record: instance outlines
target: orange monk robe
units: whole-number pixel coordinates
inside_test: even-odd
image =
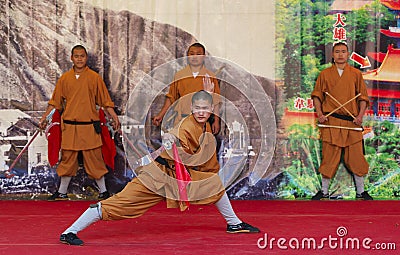
[[[342,76],[340,76],[337,69],[334,65],[322,71],[317,79],[315,87],[311,95],[313,97],[318,97],[322,104],[322,112],[326,115],[338,107],[338,104],[329,96],[324,93],[327,92],[342,104],[346,102],[360,93],[362,94],[349,103],[344,106],[356,117],[359,113],[359,101],[365,101],[369,106],[369,101],[365,84],[361,72],[347,64],[344,69]],[[322,161],[318,171],[326,178],[333,178],[337,170],[340,161],[342,149],[344,149],[344,162],[353,173],[359,176],[365,176],[368,172],[369,166],[363,154],[363,140],[362,132],[358,131],[336,128],[325,128],[320,128],[321,138],[323,143],[322,148]],[[350,121],[329,116],[327,121],[322,124],[329,125],[356,128],[360,127]],[[338,114],[350,116],[343,108],[336,111]]]
[[[58,81],[49,104],[53,106],[58,110],[63,111],[62,120],[79,121],[86,122],[99,120],[99,114],[95,105],[102,107],[115,107],[111,99],[104,83],[99,74],[87,67],[80,75],[78,79],[75,76],[74,69],[71,69],[62,75]],[[76,151],[83,150],[88,150],[102,146],[101,136],[95,132],[93,125],[77,125],[65,124],[61,122],[62,136],[62,141],[61,148],[65,150],[72,150]]]
[[[171,168],[169,168],[156,162],[137,168],[135,171],[138,176],[128,183],[122,191],[108,199],[101,202],[102,206],[102,220],[116,220],[139,217],[149,209],[166,198],[168,208],[179,208],[184,211],[187,208],[185,204],[178,201],[179,192],[176,178],[172,150],[161,153],[161,157],[165,158]],[[179,150],[182,161],[188,170],[192,180],[187,189],[188,199],[191,204],[212,204],[217,202],[221,198],[225,191],[222,183],[219,177],[216,173],[219,169],[219,165],[216,157],[215,139],[211,132],[211,127],[207,122],[205,131],[209,134],[204,133],[203,125],[197,123],[192,114],[181,121],[178,127],[175,128],[170,132],[179,138],[181,149]],[[184,150],[187,154],[183,153]]]
[[[169,132],[179,138],[179,145],[178,150],[182,161],[191,176],[192,180],[187,189],[188,198],[191,204],[207,204],[217,202],[224,192],[224,188],[217,174],[220,166],[216,154],[216,141],[214,136],[211,131],[211,125],[207,122],[205,127],[196,121],[192,114],[180,121],[180,123]],[[167,197],[167,207],[179,207],[183,210],[187,207],[175,199],[179,197],[177,182],[175,178],[175,168],[172,150],[162,152],[160,156],[165,159],[172,168],[172,170],[159,165],[164,174],[168,175],[168,178],[160,178],[161,182],[153,179],[145,181],[145,185],[151,182],[155,190],[164,187],[165,196]],[[153,177],[158,175],[150,166],[149,171]],[[145,176],[139,176],[139,180],[144,180]],[[146,172],[146,166],[139,172]]]
[[[214,135],[212,133],[210,124],[207,122],[204,129],[203,124],[198,123],[195,119],[193,115],[190,115],[183,120],[173,129],[169,132],[179,139],[180,147],[180,157],[183,163],[190,169],[195,169],[196,171],[218,173],[220,168],[216,153],[216,144]],[[169,160],[169,164],[173,164],[172,152],[168,151],[164,151],[160,156]]]
[[[310,97],[318,97],[322,104],[322,110],[326,116],[327,115],[339,106],[332,98],[325,94],[326,91],[342,104],[354,97],[359,93],[362,94],[349,103],[344,106],[356,117],[359,113],[359,101],[366,101],[368,108],[369,102],[366,86],[360,71],[347,64],[344,69],[342,76],[339,75],[336,66],[334,65],[322,71],[317,79],[315,87]],[[345,147],[360,141],[362,140],[362,132],[344,129],[332,128],[320,128],[322,141],[341,147]],[[329,116],[328,121],[323,123],[325,125],[331,125],[355,128],[360,128],[351,121],[344,120]],[[342,107],[335,113],[351,116]]]
[[[214,84],[214,90],[213,101],[214,105],[220,104],[220,88],[218,82],[214,73],[207,69],[203,65],[198,74],[195,78],[189,65],[186,66],[186,67],[176,73],[173,81],[170,85],[169,91],[166,97],[170,99],[171,103],[173,103],[179,99],[180,100],[178,104],[175,108],[176,112],[178,113],[178,117],[174,124],[177,124],[181,120],[183,116],[186,116],[190,114],[191,96],[184,97],[187,95],[189,95],[204,89],[203,84],[203,79],[207,73],[211,80]]]

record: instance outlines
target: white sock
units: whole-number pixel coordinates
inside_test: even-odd
[[[357,194],[360,194],[364,192],[364,178],[365,177],[361,176],[354,175],[355,184],[356,186],[356,190]]]
[[[68,187],[72,177],[70,176],[61,176],[60,179],[61,179],[60,184],[60,188],[59,186],[58,192],[63,194],[67,194]]]
[[[102,193],[107,191],[105,183],[105,179],[103,175],[100,179],[95,179],[96,183],[97,184],[99,189],[99,193]]]
[[[72,233],[76,234],[90,225],[96,222],[102,218],[101,208],[101,204],[100,202],[98,203],[90,206],[73,224],[62,233],[63,234]]]
[[[236,225],[242,223],[242,221],[236,216],[235,212],[234,212],[229,199],[226,193],[226,191],[219,201],[215,203],[215,204],[219,211],[225,219],[228,225]]]
[[[329,193],[329,187],[331,179],[324,177],[322,177],[322,191],[324,195],[328,195]]]

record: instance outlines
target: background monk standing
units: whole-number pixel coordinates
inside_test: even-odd
[[[214,93],[214,119],[212,125],[212,130],[213,134],[217,134],[220,130],[219,111],[219,105],[220,103],[218,95],[220,94],[220,90],[219,85],[214,73],[206,68],[204,65],[205,53],[206,55],[205,47],[199,43],[195,43],[188,47],[187,56],[188,65],[184,68],[176,73],[173,81],[170,85],[168,94],[166,96],[164,104],[158,115],[153,118],[153,124],[159,126],[170,106],[179,99],[180,99],[175,108],[177,115],[174,122],[176,124],[183,118],[190,114],[190,103],[191,97],[181,98],[187,95],[202,90]]]
[[[118,117],[113,108],[114,104],[100,75],[87,66],[88,55],[86,50],[82,45],[77,45],[72,48],[71,54],[72,68],[61,76],[57,83],[51,99],[48,103],[48,107],[40,121],[40,128],[44,129],[47,124],[46,116],[54,109],[62,112],[61,123],[62,136],[61,147],[61,161],[57,168],[57,174],[61,177],[59,189],[47,200],[54,201],[68,199],[67,192],[68,186],[72,177],[76,175],[79,167],[78,160],[78,155],[82,152],[84,167],[89,176],[94,179],[99,188],[99,201],[110,196],[106,188],[104,176],[108,171],[104,162],[101,149],[102,143],[99,113],[96,107],[103,107],[113,119],[113,128],[118,129],[120,125]]]
[[[333,62],[332,66],[322,71],[317,79],[315,87],[311,95],[312,96],[319,123],[329,127],[320,127],[322,143],[322,160],[319,170],[322,176],[322,190],[312,197],[312,200],[324,200],[329,199],[329,187],[331,179],[335,176],[343,151],[343,159],[346,166],[354,175],[354,179],[356,187],[356,199],[363,200],[372,200],[372,198],[364,189],[364,177],[368,172],[369,166],[364,156],[363,147],[363,139],[362,132],[354,129],[361,127],[366,108],[369,104],[369,100],[365,83],[360,71],[351,66],[347,63],[349,55],[347,43],[339,42],[334,45],[332,50]]]

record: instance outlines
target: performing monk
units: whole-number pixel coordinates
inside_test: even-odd
[[[90,206],[76,221],[61,234],[60,242],[72,245],[83,245],[83,241],[76,234],[98,220],[119,220],[139,217],[152,207],[165,199],[168,208],[179,208],[184,211],[190,204],[204,205],[209,204],[215,204],[219,211],[226,220],[228,233],[258,233],[259,229],[241,221],[236,215],[232,208],[231,204],[220,179],[216,173],[220,169],[216,156],[216,144],[214,136],[211,132],[211,127],[208,120],[213,110],[212,95],[203,90],[193,94],[191,105],[192,114],[183,119],[172,131],[163,135],[163,143],[166,148],[157,158],[147,165],[141,166],[135,170],[137,177],[127,184],[122,191],[107,199]],[[190,177],[190,181],[185,182],[184,195],[181,189],[182,180],[178,175],[180,170],[186,171],[182,174]],[[172,149],[168,149],[167,143],[173,143]],[[173,149],[177,151],[175,156]]]

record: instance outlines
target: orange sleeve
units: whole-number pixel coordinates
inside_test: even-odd
[[[171,103],[175,102],[179,97],[178,92],[177,85],[178,87],[178,82],[175,76],[174,79],[172,83],[170,84],[169,91],[166,95],[166,97],[170,99]]]
[[[96,72],[97,85],[96,104],[102,107],[114,107],[114,105],[113,101],[112,101],[106,86],[102,78]]]
[[[51,98],[48,103],[48,105],[50,105],[54,106],[57,110],[62,111],[63,105],[62,107],[63,100],[62,93],[63,95],[62,88],[63,81],[65,77],[66,76],[61,76],[59,80],[57,82]]]

